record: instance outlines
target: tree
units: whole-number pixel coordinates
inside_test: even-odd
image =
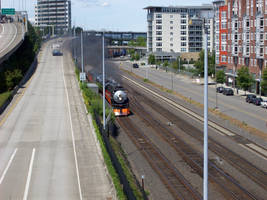
[[[156,60],[155,61],[155,56],[152,54],[150,54],[148,59],[148,63],[151,64],[155,64]]]
[[[216,81],[217,83],[221,83],[221,84],[225,83],[226,80],[225,73],[223,70],[220,70],[216,72]]]
[[[242,66],[240,70],[239,68],[237,75],[238,75],[236,79],[237,81],[237,85],[245,91],[245,92],[251,87],[255,80],[254,80],[253,76],[249,73],[249,69],[247,67],[243,66]]]
[[[199,59],[200,60],[196,61],[195,65],[197,70],[196,69],[197,74],[200,74],[203,78],[204,74],[204,50],[202,50],[199,54]],[[214,74],[215,66],[215,53],[208,53],[208,75]]]
[[[138,46],[145,47],[146,47],[146,38],[144,37],[137,37],[136,45]]]
[[[81,27],[75,27],[75,33],[76,35],[80,35],[83,30]]]
[[[263,71],[261,83],[262,92],[266,95],[267,93],[267,69],[266,67],[264,71]]]

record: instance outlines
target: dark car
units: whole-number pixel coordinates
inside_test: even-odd
[[[139,65],[136,63],[134,63],[133,66],[133,68],[139,68]]]
[[[52,53],[53,56],[62,56],[62,52],[59,50],[58,49],[54,49]]]
[[[225,88],[223,92],[223,94],[228,96],[229,95],[234,95],[234,93],[232,89],[230,88]]]
[[[216,90],[218,93],[223,93],[224,89],[224,87],[220,86],[221,87],[217,87]]]
[[[253,100],[253,104],[257,105],[258,106],[262,104],[260,103],[264,100],[261,98],[254,98]]]
[[[251,103],[253,103],[253,101],[256,97],[256,95],[250,94],[248,94],[246,98],[246,102]]]

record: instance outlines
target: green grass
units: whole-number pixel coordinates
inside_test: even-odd
[[[0,105],[1,107],[4,103],[9,97],[11,93],[11,91],[6,91],[8,92],[1,93],[0,96]]]
[[[121,165],[129,183],[137,200],[142,200],[143,198],[143,196],[136,182],[136,180],[133,174],[133,173],[129,167],[128,160],[127,162],[127,157],[123,150],[119,144],[114,138],[110,137],[110,141],[113,149],[114,150],[119,161]]]

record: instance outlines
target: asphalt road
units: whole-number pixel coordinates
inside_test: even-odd
[[[0,58],[1,58],[14,48],[17,44],[21,41],[23,32],[21,27],[20,24],[14,23],[6,23],[4,24],[0,24]]]
[[[220,111],[221,112],[236,119],[260,130],[267,133],[267,110],[255,105],[246,103],[244,97],[238,96],[225,96],[221,94],[218,94],[218,100],[217,104]],[[137,74],[144,77],[148,76],[151,81],[162,85],[166,88],[172,89],[186,97],[190,98],[195,101],[203,104],[203,98],[204,91],[203,86],[195,83],[192,83],[192,79],[185,78],[179,75],[172,75],[172,73],[166,72],[162,70],[157,70],[154,68],[149,68],[147,73],[146,68],[141,66],[137,69],[130,69],[132,64],[124,61],[122,67],[126,67],[127,69],[132,71]],[[214,108],[216,103],[215,90],[215,86],[210,86],[208,94],[209,96],[209,107]]]
[[[100,149],[96,141],[92,128],[92,124],[88,119],[86,113],[85,108],[82,102],[70,57],[68,53],[64,51],[64,56],[53,57],[51,51],[51,43],[47,43],[41,52],[38,68],[29,84],[24,87],[27,89],[21,89],[18,97],[5,114],[6,116],[0,122],[0,199],[101,199],[107,199],[113,196],[113,188],[107,175]]]

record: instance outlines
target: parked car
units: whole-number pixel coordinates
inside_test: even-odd
[[[257,105],[258,106],[262,104],[260,103],[264,100],[263,99],[258,97],[259,98],[254,98],[253,100],[253,104]]]
[[[223,93],[224,89],[224,87],[220,86],[221,87],[217,87],[216,90],[218,93]]]
[[[234,93],[232,89],[230,88],[224,88],[223,93],[223,94],[227,96],[230,95],[234,95]]]
[[[139,65],[136,63],[134,63],[133,66],[133,68],[139,68]]]
[[[246,98],[246,102],[251,103],[253,103],[253,99],[257,98],[256,97],[256,95],[250,94],[248,94]]]
[[[263,100],[262,102],[261,100],[261,107],[266,108],[267,108],[267,100]]]

